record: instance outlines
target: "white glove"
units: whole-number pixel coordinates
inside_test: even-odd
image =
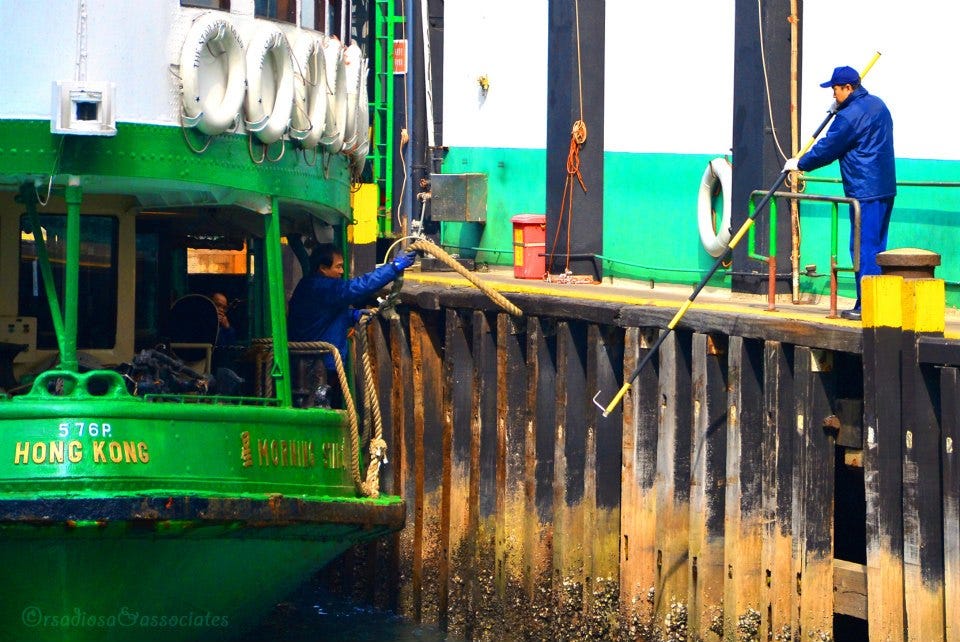
[[[783,172],[798,171],[798,167],[799,159],[798,157],[794,157],[787,160],[783,168]]]

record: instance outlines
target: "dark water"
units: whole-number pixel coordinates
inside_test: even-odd
[[[270,617],[255,631],[243,638],[242,642],[389,642],[456,642],[458,638],[448,636],[434,626],[411,623],[395,613],[381,610],[332,593],[322,588],[305,587],[286,601],[276,606]]]

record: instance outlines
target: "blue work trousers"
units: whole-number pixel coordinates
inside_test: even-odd
[[[881,271],[876,260],[877,254],[886,250],[889,225],[894,201],[894,196],[889,198],[866,201],[860,203],[861,216],[860,245],[860,270],[855,274],[856,280],[856,292],[857,298],[855,308],[859,309],[861,305],[861,276],[879,275]],[[850,249],[851,259],[854,259],[854,244],[855,234],[853,205],[849,210],[851,228]]]

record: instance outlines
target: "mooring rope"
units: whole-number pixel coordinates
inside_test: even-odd
[[[383,437],[382,418],[378,395],[372,367],[369,347],[366,339],[367,325],[374,315],[365,315],[361,317],[357,334],[358,347],[357,352],[362,355],[362,361],[364,381],[364,396],[365,422],[368,418],[372,423],[372,432],[369,442],[369,454],[370,458],[366,473],[364,492],[369,497],[379,497],[379,471],[382,463],[387,463],[387,445]]]
[[[522,311],[493,288],[486,284],[479,278],[464,267],[455,259],[435,244],[426,239],[420,239],[409,245],[408,249],[420,250],[433,256],[458,273],[479,289],[489,298],[506,311],[516,316],[523,316]]]

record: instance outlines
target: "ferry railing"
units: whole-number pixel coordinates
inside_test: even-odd
[[[776,234],[777,229],[776,222],[777,210],[775,198],[781,198],[799,201],[822,202],[831,204],[830,287],[830,312],[827,318],[837,318],[837,310],[838,272],[843,271],[858,272],[860,262],[861,232],[861,211],[859,201],[853,198],[834,196],[775,191],[769,203],[769,244],[767,257],[756,252],[756,242],[755,227],[751,227],[748,234],[748,258],[764,262],[768,264],[768,311],[775,311],[776,281],[776,253],[777,249]],[[842,267],[838,265],[839,207],[841,203],[851,205],[854,217],[853,228],[853,265],[849,267]],[[749,211],[752,218],[758,198],[768,195],[765,190],[756,190],[750,194]]]

